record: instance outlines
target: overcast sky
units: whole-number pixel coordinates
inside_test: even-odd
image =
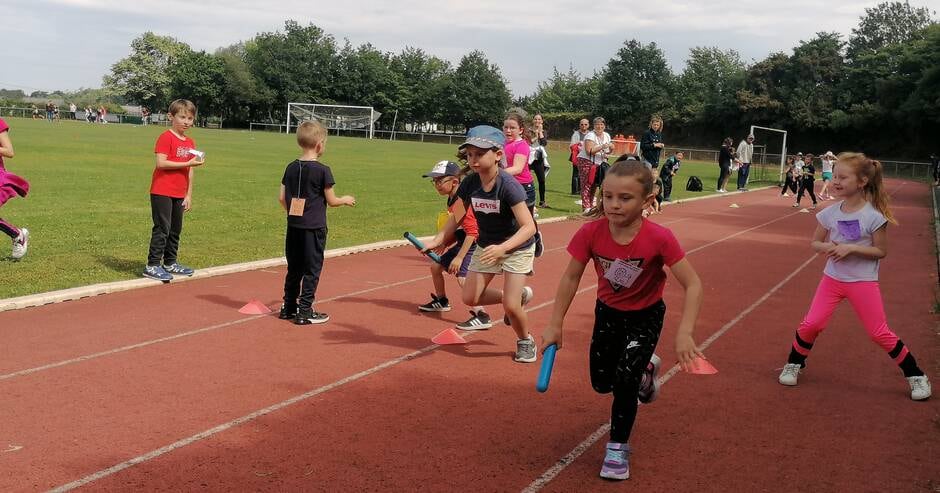
[[[602,68],[628,38],[657,43],[676,73],[683,68],[690,47],[709,46],[737,50],[746,62],[758,61],[774,51],[790,52],[800,41],[812,38],[819,31],[837,31],[846,39],[866,7],[877,5],[878,1],[829,0],[737,1],[720,0],[590,1],[471,0],[467,1],[283,0],[262,1],[252,0],[3,0],[3,46],[0,50],[0,88],[31,90],[74,90],[80,87],[100,87],[112,64],[129,54],[130,42],[147,30],[174,37],[196,49],[211,51],[266,32],[281,30],[287,18],[320,26],[341,44],[345,38],[355,45],[369,42],[382,51],[399,52],[404,46],[413,46],[457,64],[461,56],[476,48],[482,50],[490,61],[499,65],[515,96],[531,94],[556,66],[563,72],[572,66],[584,76]],[[912,6],[938,8],[940,0],[911,0]]]

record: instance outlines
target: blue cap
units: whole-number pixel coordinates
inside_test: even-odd
[[[472,128],[468,131],[465,142],[458,147],[463,148],[469,145],[483,149],[498,148],[503,148],[505,141],[504,133],[501,130],[491,126],[485,125],[480,125]]]

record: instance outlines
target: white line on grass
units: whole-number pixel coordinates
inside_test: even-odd
[[[105,469],[99,471],[75,481],[55,488],[51,492],[65,492],[114,474],[123,470],[199,441],[247,422],[357,380],[373,374],[390,367],[437,349],[441,345],[433,344],[419,350],[379,364],[371,368],[257,411],[222,424],[205,431],[177,441],[173,443]],[[690,251],[691,253],[728,240],[739,234],[735,234],[707,244]],[[554,299],[529,308],[525,312],[531,312],[554,304]],[[597,284],[592,285],[578,290],[576,296],[595,289]],[[607,431],[598,430],[592,436],[596,435],[600,436]],[[784,218],[780,218],[762,224],[761,226],[773,223]],[[557,247],[551,250],[561,249],[566,247]],[[469,333],[465,338],[473,338]],[[494,321],[495,325],[502,321]],[[760,226],[746,230],[750,231]],[[583,448],[590,447],[590,443]]]

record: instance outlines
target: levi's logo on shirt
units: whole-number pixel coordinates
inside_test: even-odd
[[[484,214],[493,213],[500,213],[500,201],[493,199],[487,199],[472,197],[471,203],[473,210]]]

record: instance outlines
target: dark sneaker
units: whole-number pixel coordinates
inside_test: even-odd
[[[543,254],[544,250],[543,239],[541,232],[537,231],[535,235],[535,247],[534,256],[539,257]]]
[[[310,309],[300,309],[294,319],[294,324],[299,325],[321,324],[329,321],[330,317],[326,314],[313,311]]]
[[[525,286],[523,290],[522,297],[522,306],[527,305],[534,295],[531,287]],[[512,326],[508,314],[504,315],[503,323],[508,326]]]
[[[167,272],[164,268],[158,265],[156,266],[149,266],[148,264],[142,274],[143,276],[149,278],[164,282],[168,282],[172,280],[173,276]]]
[[[535,362],[537,359],[537,346],[532,335],[530,333],[527,338],[517,340],[517,348],[514,359],[516,362],[531,363]]]
[[[298,310],[296,306],[289,306],[283,303],[279,312],[278,318],[284,320],[288,320],[293,319],[296,317]]]
[[[487,313],[481,310],[476,312],[472,310],[470,312],[472,316],[467,321],[458,323],[456,324],[456,328],[467,331],[485,330],[492,327],[492,323],[491,319]]]
[[[446,296],[442,297],[438,297],[432,293],[430,298],[432,298],[430,302],[419,306],[418,309],[425,312],[443,312],[450,311],[451,307],[448,300]]]
[[[29,239],[29,231],[25,228],[21,228],[19,234],[13,240],[11,258],[15,260],[21,259],[27,254]]]
[[[164,270],[172,275],[191,276],[195,273],[193,269],[178,263],[174,263],[172,264],[163,266]]]
[[[629,462],[630,448],[628,443],[607,442],[606,453],[600,474],[601,477],[608,479],[623,480],[629,478]]]
[[[654,354],[651,359],[642,375],[638,395],[638,401],[645,404],[655,401],[658,396],[660,385],[657,376],[661,363],[661,358]]]

